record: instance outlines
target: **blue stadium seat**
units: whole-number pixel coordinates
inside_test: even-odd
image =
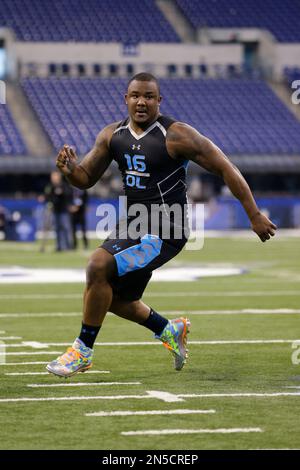
[[[160,79],[163,101],[161,107],[163,113],[190,124],[209,137],[228,154],[300,154],[300,124],[264,81],[239,79],[230,80],[180,79]],[[28,98],[40,119],[54,146],[58,148],[66,142],[75,146],[79,154],[84,154],[90,149],[99,130],[110,122],[122,120],[127,114],[126,106],[122,100],[128,80],[117,78],[71,78],[25,78],[22,83]]]
[[[121,42],[128,45],[143,42],[180,42],[180,38],[168,22],[153,0],[87,0],[83,1],[73,0],[60,0],[56,2],[52,0],[1,0],[0,17],[0,26],[12,27],[19,40],[28,41],[52,41]]]
[[[293,81],[298,80],[300,80],[300,67],[294,66],[296,67],[284,67],[283,74],[284,72],[284,76],[287,82],[289,87],[291,86]]]
[[[300,0],[266,0],[259,2],[256,0],[205,0],[198,1],[192,0],[176,0],[179,7],[184,14],[195,28],[204,27],[223,27],[227,28],[242,27],[248,27],[262,28],[271,31],[278,41],[285,42],[300,42]]]
[[[27,150],[23,140],[20,133],[17,128],[14,122],[8,107],[8,105],[0,105],[0,155],[27,155]]]

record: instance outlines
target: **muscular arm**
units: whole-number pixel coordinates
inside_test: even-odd
[[[182,123],[175,123],[168,129],[166,140],[168,152],[174,159],[183,158],[191,160],[210,172],[221,177],[232,193],[242,204],[247,214],[252,225],[252,229],[255,231],[262,241],[265,241],[275,234],[276,226],[266,217],[259,211],[251,191],[246,181],[238,169],[212,141],[202,135],[189,125]]]
[[[112,160],[109,149],[110,141],[113,133],[117,126],[117,123],[113,123],[102,130],[97,137],[93,147],[85,156],[78,165],[76,161],[77,158],[73,150],[69,147],[65,145],[58,154],[57,161],[57,165],[60,170],[66,177],[70,184],[81,189],[86,189],[92,187],[101,177],[108,167]]]

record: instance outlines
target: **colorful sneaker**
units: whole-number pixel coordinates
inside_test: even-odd
[[[176,370],[181,370],[186,362],[187,356],[187,334],[189,333],[190,325],[191,325],[190,321],[186,318],[181,317],[181,318],[170,320],[162,332],[160,336],[155,335],[155,338],[163,342],[164,346],[171,351],[174,356],[175,362],[174,360]]]
[[[85,346],[83,342],[78,338],[74,342],[72,346],[67,349],[66,353],[56,359],[50,363],[46,367],[47,371],[55,375],[66,378],[71,376],[79,372],[84,372],[88,369],[92,367],[92,360],[93,350]]]

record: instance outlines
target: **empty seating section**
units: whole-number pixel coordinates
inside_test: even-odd
[[[166,99],[166,112],[181,120],[189,123],[211,139],[227,153],[238,154],[300,154],[300,123],[264,82],[253,80],[182,80],[174,79],[166,82],[164,87]]]
[[[121,120],[126,114],[126,107],[122,95],[124,88],[120,79],[78,79],[58,78],[44,79],[33,78],[22,80],[23,87],[45,130],[48,134],[55,148],[59,147],[66,142],[74,145],[80,154],[84,153],[93,145],[95,137],[101,128],[107,124],[116,120]]]
[[[163,99],[161,108],[163,113],[190,124],[209,137],[227,153],[232,154],[300,154],[300,124],[292,114],[264,82],[255,80],[205,80],[183,79],[161,79],[161,88]],[[23,87],[31,103],[40,119],[54,146],[58,148],[66,142],[75,146],[79,154],[83,154],[90,149],[99,130],[111,122],[121,120],[128,114],[123,98],[127,81],[119,78],[101,79],[83,79],[51,78],[45,79],[29,78],[23,80]]]
[[[300,67],[285,67],[283,73],[284,71],[284,76],[286,81],[287,81],[288,86],[291,86],[292,84],[295,80],[299,80],[300,82]],[[297,87],[299,86],[297,83]]]
[[[26,148],[22,138],[14,122],[10,113],[7,105],[0,105],[0,155],[26,155]]]
[[[156,5],[154,0],[81,0],[1,0],[0,15],[0,26],[11,27],[19,40],[28,41],[86,41],[121,42],[128,44],[143,42],[180,42],[179,38]]]
[[[300,42],[300,0],[266,0],[262,1],[252,0],[203,0],[199,1],[191,0],[176,0],[177,3],[181,10],[195,28],[204,26],[211,27],[252,27],[268,29],[280,42]]]

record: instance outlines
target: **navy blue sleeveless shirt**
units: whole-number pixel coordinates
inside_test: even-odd
[[[160,115],[155,122],[150,125],[142,134],[138,135],[134,131],[130,126],[128,118],[120,122],[111,139],[110,146],[110,152],[115,161],[117,162],[122,175],[124,189],[128,206],[132,204],[139,203],[147,205],[152,204],[169,204],[178,203],[182,205],[187,203],[186,194],[186,170],[188,161],[183,159],[179,160],[173,159],[168,153],[166,146],[166,133],[170,125],[176,121],[166,116]]]

